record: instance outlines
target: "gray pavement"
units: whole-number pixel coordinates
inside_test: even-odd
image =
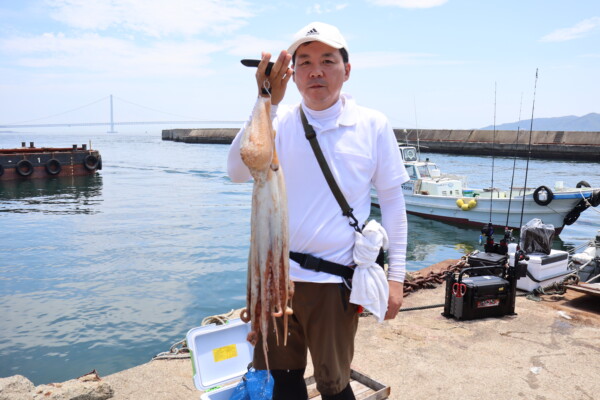
[[[442,308],[403,312],[394,320],[378,324],[373,317],[360,318],[353,368],[391,387],[391,399],[532,399],[536,400],[583,399],[600,399],[600,298],[568,290],[566,295],[559,298],[546,297],[541,303],[521,297],[517,298],[516,315],[463,322],[441,317]],[[201,392],[193,388],[191,360],[158,360],[103,378],[114,388],[114,399],[141,400],[200,399]],[[404,308],[444,303],[444,287],[424,289],[405,298]]]

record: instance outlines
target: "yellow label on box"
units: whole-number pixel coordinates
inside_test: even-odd
[[[238,356],[236,344],[231,344],[233,345],[230,345],[214,349],[213,350],[213,357],[215,362],[218,362],[237,357]]]

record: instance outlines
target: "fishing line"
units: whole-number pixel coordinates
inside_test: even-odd
[[[516,139],[515,153],[513,161],[513,167],[510,188],[509,200],[506,221],[506,225],[507,229],[509,225],[509,219],[512,199],[514,180],[516,165],[517,155],[517,151],[519,142],[520,130],[520,126],[522,111],[522,107],[523,93],[521,93],[521,97],[519,113],[518,124]]]
[[[529,162],[531,157],[531,153],[532,133],[535,104],[536,93],[538,77],[538,69],[536,68],[535,80],[534,87],[533,98],[531,119],[530,124],[529,139],[527,159],[526,165],[525,176],[525,181],[522,202],[520,221],[519,227],[522,227],[523,218],[525,201],[525,192],[527,189],[528,172],[529,166]],[[518,246],[520,245],[520,233],[519,235]]]

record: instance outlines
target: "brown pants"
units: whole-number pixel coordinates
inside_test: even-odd
[[[282,340],[277,346],[274,330],[270,329],[267,336],[269,369],[294,370],[306,368],[307,359],[307,348],[310,352],[314,368],[314,375],[319,393],[327,395],[334,395],[345,389],[350,379],[350,366],[354,352],[354,340],[358,325],[357,306],[349,303],[350,291],[341,284],[324,284],[304,282],[296,282],[292,305],[294,312],[289,321],[287,345],[283,346]],[[263,351],[261,349],[262,338],[260,337],[254,353],[253,365],[258,369],[266,369]],[[282,336],[283,328],[283,318],[277,318],[278,331]]]

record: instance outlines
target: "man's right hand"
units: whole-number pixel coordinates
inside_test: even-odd
[[[292,56],[287,51],[283,50],[274,64],[272,68],[269,76],[266,76],[266,69],[271,57],[270,53],[263,52],[256,74],[256,78],[258,86],[258,91],[260,96],[269,96],[262,93],[262,89],[265,88],[265,81],[268,80],[268,84],[271,100],[271,104],[276,105],[280,103],[284,97],[288,82],[293,75],[293,71],[289,66]]]

